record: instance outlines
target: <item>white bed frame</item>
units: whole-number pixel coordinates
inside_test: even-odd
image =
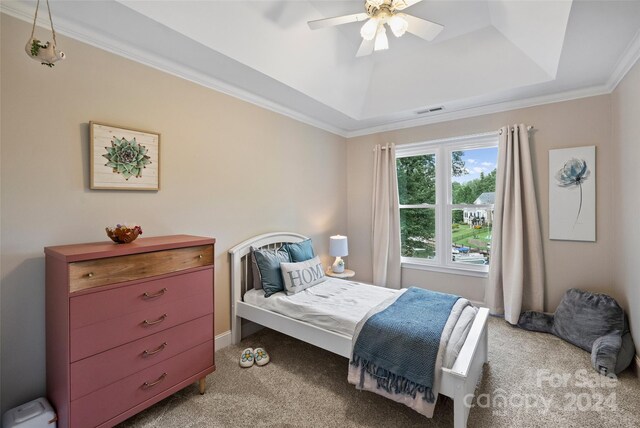
[[[250,248],[276,248],[286,242],[299,242],[307,239],[304,235],[288,232],[278,232],[260,235],[245,241],[229,250],[231,257],[231,301],[232,343],[237,344],[241,340],[242,319],[248,320],[350,359],[352,337],[323,329],[301,321],[243,302],[244,293],[253,286],[247,280],[251,277]],[[442,368],[440,393],[454,399],[454,428],[464,428],[466,424],[474,391],[482,373],[483,364],[488,361],[488,334],[487,323],[489,312],[487,308],[480,308],[461,350],[452,368]]]

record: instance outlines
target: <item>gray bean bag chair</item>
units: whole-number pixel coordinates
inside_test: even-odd
[[[571,289],[566,292],[555,313],[551,314],[531,311],[522,313],[519,319],[518,326],[526,330],[544,332],[553,334],[591,353],[591,361],[594,369],[604,375],[615,374],[619,373],[628,367],[632,361],[635,354],[635,348],[630,332],[627,318],[623,310],[613,298],[604,294],[592,293],[576,289]]]

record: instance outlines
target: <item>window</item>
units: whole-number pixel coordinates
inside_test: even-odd
[[[401,233],[401,252],[403,265],[416,266],[434,270],[487,272],[490,261],[490,247],[494,209],[498,137],[496,133],[398,146],[396,150]]]

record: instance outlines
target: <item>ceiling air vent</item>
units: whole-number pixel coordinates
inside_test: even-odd
[[[436,107],[422,110],[416,112],[417,115],[422,115],[424,114],[438,112],[444,110],[444,107],[442,106],[438,106],[440,107]]]

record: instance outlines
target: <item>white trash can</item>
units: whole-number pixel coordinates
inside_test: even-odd
[[[42,397],[12,409],[5,412],[2,418],[2,427],[7,428],[57,428],[57,417],[51,405],[46,399]]]

